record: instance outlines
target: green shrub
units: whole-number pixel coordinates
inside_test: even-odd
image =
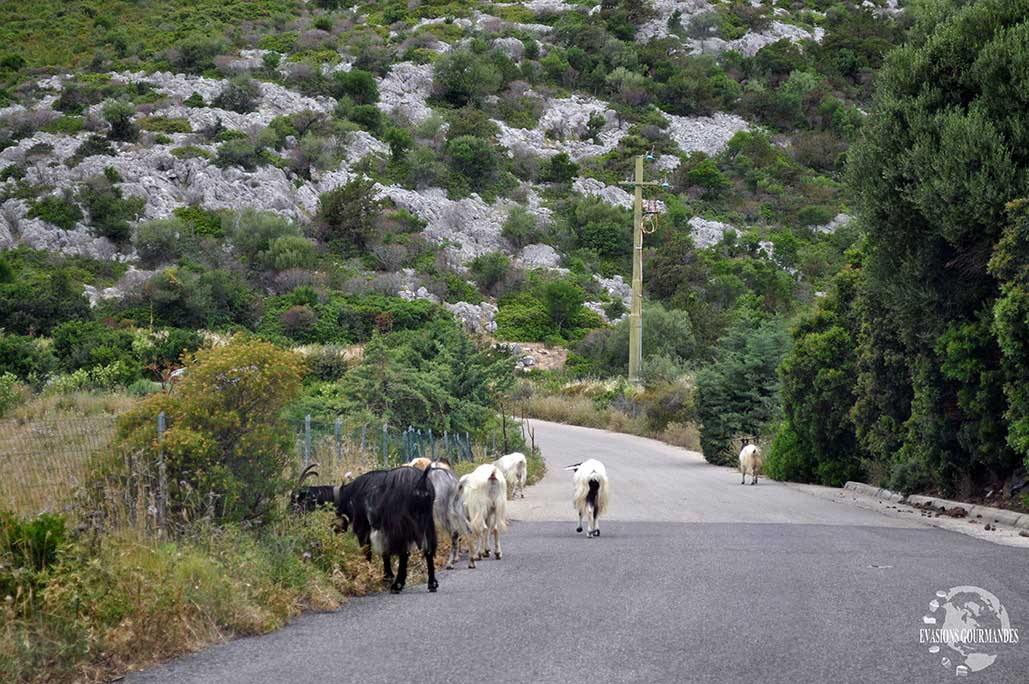
[[[495,147],[487,141],[474,136],[466,135],[450,140],[447,145],[447,157],[452,169],[466,177],[471,187],[479,189],[489,184],[496,176],[499,166],[499,159]]]
[[[166,466],[169,485],[168,506],[172,516],[196,517],[209,506],[208,492],[215,492],[213,516],[219,521],[267,522],[276,513],[275,501],[290,487],[284,476],[289,464],[292,444],[291,432],[280,416],[285,405],[299,395],[304,364],[296,355],[268,343],[235,341],[227,346],[198,352],[173,393],[149,397],[118,420],[118,441],[152,464],[156,462],[158,445],[153,433],[154,416],[163,411],[167,417],[167,428],[160,446]]]
[[[23,402],[27,397],[28,393],[26,388],[21,384],[17,376],[9,372],[0,371],[0,418],[12,408]]]
[[[540,228],[534,215],[527,209],[521,205],[516,205],[509,214],[502,228],[502,234],[515,248],[520,249],[527,245],[541,242],[544,237],[544,231]]]
[[[489,293],[495,291],[496,287],[504,281],[510,269],[510,259],[501,252],[488,252],[477,257],[469,263],[469,270],[481,291]]]
[[[89,213],[89,222],[95,234],[118,243],[126,242],[131,236],[130,221],[135,221],[145,208],[145,199],[134,197],[126,198],[114,182],[104,176],[88,178],[79,191],[79,200]]]
[[[553,183],[569,183],[579,174],[579,166],[571,160],[567,153],[561,152],[549,159],[544,166],[542,171],[541,180]]]
[[[316,233],[319,239],[339,250],[349,252],[364,247],[373,233],[375,226],[375,219],[381,210],[381,203],[375,196],[374,181],[361,177],[349,181],[344,185],[321,195],[315,220]]]
[[[437,61],[435,69],[435,86],[446,100],[455,106],[462,107],[471,102],[479,101],[484,96],[496,93],[503,86],[503,77],[498,69],[483,56],[467,50],[457,50],[447,54]]]
[[[21,519],[6,511],[0,511],[0,555],[5,561],[0,567],[0,592],[6,596],[22,598],[46,582],[43,573],[58,562],[60,552],[67,542],[69,537],[64,518],[57,514],[44,513],[30,519]]]
[[[173,148],[171,152],[176,158],[183,159],[200,158],[209,160],[214,158],[213,154],[202,148],[192,145],[187,145]]]
[[[177,218],[151,220],[140,224],[135,232],[133,243],[144,265],[151,268],[163,263],[171,263],[190,253],[195,246],[193,232],[189,224]]]
[[[62,197],[51,195],[38,200],[31,205],[28,214],[29,218],[38,218],[65,230],[71,230],[78,222],[83,220],[84,216],[79,206],[72,201],[66,196]]]
[[[352,99],[356,104],[363,105],[375,104],[380,96],[374,75],[367,71],[360,69],[352,69],[348,71],[338,71],[333,74],[332,82],[333,86],[333,95],[338,98],[346,96]]]
[[[139,135],[138,127],[132,122],[132,118],[135,113],[135,106],[129,102],[122,100],[113,100],[108,102],[103,106],[102,113],[110,128],[108,136],[111,140],[120,141],[135,141]]]
[[[69,135],[74,135],[82,131],[84,127],[84,118],[80,116],[73,116],[65,115],[51,121],[43,125],[40,130],[49,133]]]
[[[205,209],[200,206],[192,205],[177,208],[173,210],[173,215],[187,224],[193,233],[199,236],[220,238],[224,236],[223,216],[226,212],[222,211]]]
[[[170,134],[175,133],[192,133],[192,128],[187,118],[170,118],[162,116],[146,116],[139,119],[139,126],[144,130],[160,133]]]
[[[24,381],[38,382],[45,378],[54,367],[56,360],[50,350],[41,344],[38,339],[26,336],[7,334],[0,333],[0,374],[11,374],[18,379]]]
[[[261,96],[261,92],[259,84],[251,78],[244,76],[237,76],[226,83],[222,90],[213,101],[212,106],[243,114],[254,111]]]

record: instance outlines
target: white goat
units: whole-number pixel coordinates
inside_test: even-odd
[[[432,466],[429,473],[429,478],[433,485],[435,492],[433,512],[436,525],[448,535],[451,540],[451,549],[446,562],[446,568],[453,568],[459,553],[459,536],[467,535],[471,532],[461,493],[459,481],[449,468],[441,467],[437,464]]]
[[[504,474],[507,482],[509,497],[513,499],[520,492],[523,499],[527,473],[527,461],[525,455],[520,452],[514,452],[501,457],[494,461],[494,465],[500,469]]]
[[[502,559],[499,531],[507,525],[506,512],[507,486],[503,472],[491,463],[478,466],[472,473],[461,478],[459,488],[471,528],[469,539],[469,567],[474,569],[477,558],[489,558],[489,536],[492,531],[494,542],[494,554],[496,559]]]
[[[580,534],[583,530],[583,517],[587,519],[587,538],[595,537],[600,535],[598,523],[599,516],[606,511],[608,506],[609,484],[604,465],[596,459],[589,459],[581,463],[566,467],[565,470],[574,470],[573,483],[574,487],[573,498],[573,505],[579,516],[579,524],[576,530]]]
[[[739,467],[742,474],[742,479],[741,484],[745,484],[748,471],[752,478],[752,485],[756,484],[758,477],[758,473],[762,466],[762,456],[760,448],[754,444],[745,444],[739,454]]]

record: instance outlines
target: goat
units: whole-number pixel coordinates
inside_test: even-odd
[[[364,551],[367,560],[371,562],[371,525],[369,519],[369,510],[378,496],[379,490],[388,472],[384,470],[375,470],[361,475],[348,484],[342,486],[336,502],[336,512],[340,531],[344,532],[352,528],[354,534]],[[384,562],[384,580],[394,580],[391,564]]]
[[[385,568],[390,568],[393,554],[400,557],[396,576],[390,587],[391,593],[400,593],[405,587],[410,550],[413,545],[423,552],[428,572],[428,591],[437,592],[438,584],[435,575],[434,558],[437,547],[436,527],[433,519],[434,487],[429,477],[434,468],[422,470],[402,465],[386,473],[368,510],[368,519],[371,526],[371,543],[374,550],[382,555]]]
[[[755,444],[745,443],[739,454],[739,467],[742,474],[741,484],[745,484],[748,471],[752,478],[752,485],[756,484],[758,477],[758,473],[762,466],[762,456],[760,448]]]
[[[527,463],[525,455],[519,452],[515,452],[501,457],[494,461],[494,465],[498,467],[504,474],[508,485],[508,493],[510,498],[514,499],[519,491],[521,494],[521,498],[524,498],[524,489],[526,481],[527,471]]]
[[[471,528],[469,539],[469,568],[475,568],[475,561],[479,558],[489,558],[489,536],[492,531],[494,542],[494,555],[498,560],[503,557],[498,533],[507,526],[506,511],[507,489],[504,473],[493,464],[484,464],[479,466],[471,473],[461,478],[459,485]]]
[[[598,522],[600,515],[606,511],[608,506],[609,484],[604,465],[596,459],[589,459],[583,462],[566,467],[565,470],[573,470],[573,505],[579,516],[579,522],[576,532],[580,534],[583,530],[583,517],[587,522],[587,538],[598,537],[600,534]]]
[[[433,508],[433,513],[436,525],[451,537],[451,551],[447,558],[446,569],[452,569],[459,557],[459,542],[461,535],[467,536],[472,532],[461,493],[462,487],[455,475],[448,468],[438,467],[431,467],[429,474],[429,478],[433,485],[435,493]]]
[[[437,468],[451,470],[451,463],[446,459],[438,459],[434,461],[431,459],[423,457],[419,457],[403,465],[417,468],[423,470],[431,466]]]
[[[292,511],[296,513],[304,513],[313,511],[325,504],[336,504],[339,495],[340,487],[328,485],[302,485],[308,477],[318,477],[318,463],[311,463],[302,470],[298,478],[296,489],[292,492],[290,503]]]

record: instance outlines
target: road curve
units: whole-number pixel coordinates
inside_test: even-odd
[[[304,616],[277,633],[223,644],[128,677],[135,684],[251,684],[319,681],[348,682],[551,682],[564,684],[622,682],[788,683],[803,682],[952,682],[955,674],[941,666],[942,653],[931,654],[918,637],[928,605],[938,590],[965,585],[981,586],[1001,599],[1015,628],[1026,628],[1022,643],[1002,651],[992,666],[972,676],[980,681],[1024,684],[1029,678],[1029,586],[1025,570],[1029,553],[841,503],[802,488],[761,480],[757,486],[741,486],[734,472],[705,464],[697,455],[650,440],[534,421],[536,437],[548,462],[548,475],[511,506],[512,526],[503,538],[505,559],[441,573],[439,594],[412,585],[400,596],[381,594],[353,600],[334,613]],[[604,460],[612,483],[612,504],[598,540],[576,535],[570,501],[570,474],[559,469],[590,456]]]

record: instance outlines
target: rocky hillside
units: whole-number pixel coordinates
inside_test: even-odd
[[[346,296],[373,293],[446,303],[471,329],[517,340],[576,341],[586,330],[623,316],[627,303],[632,199],[623,186],[635,155],[648,154],[647,177],[669,183],[652,197],[661,214],[649,242],[653,296],[672,306],[702,306],[716,319],[740,303],[782,313],[811,300],[854,237],[837,176],[861,121],[872,74],[905,27],[896,2],[733,2],[624,0],[599,4],[543,0],[521,3],[459,2],[365,3],[346,8],[334,0],[229,2],[169,2],[45,2],[0,9],[7,49],[0,52],[0,246],[119,263],[103,277],[78,276],[94,307],[139,324],[139,306],[167,300],[168,274],[188,272],[195,281],[220,272],[256,297],[284,297],[301,286]],[[539,288],[555,279],[579,287],[586,309],[565,322],[536,321]],[[198,323],[241,324],[319,343],[335,340],[266,317],[283,313],[276,299],[244,315],[198,316]],[[724,323],[698,321],[693,326],[714,340]],[[683,281],[694,259],[706,265],[701,280]],[[193,320],[169,312],[168,324]],[[682,269],[660,262],[673,253]]]

